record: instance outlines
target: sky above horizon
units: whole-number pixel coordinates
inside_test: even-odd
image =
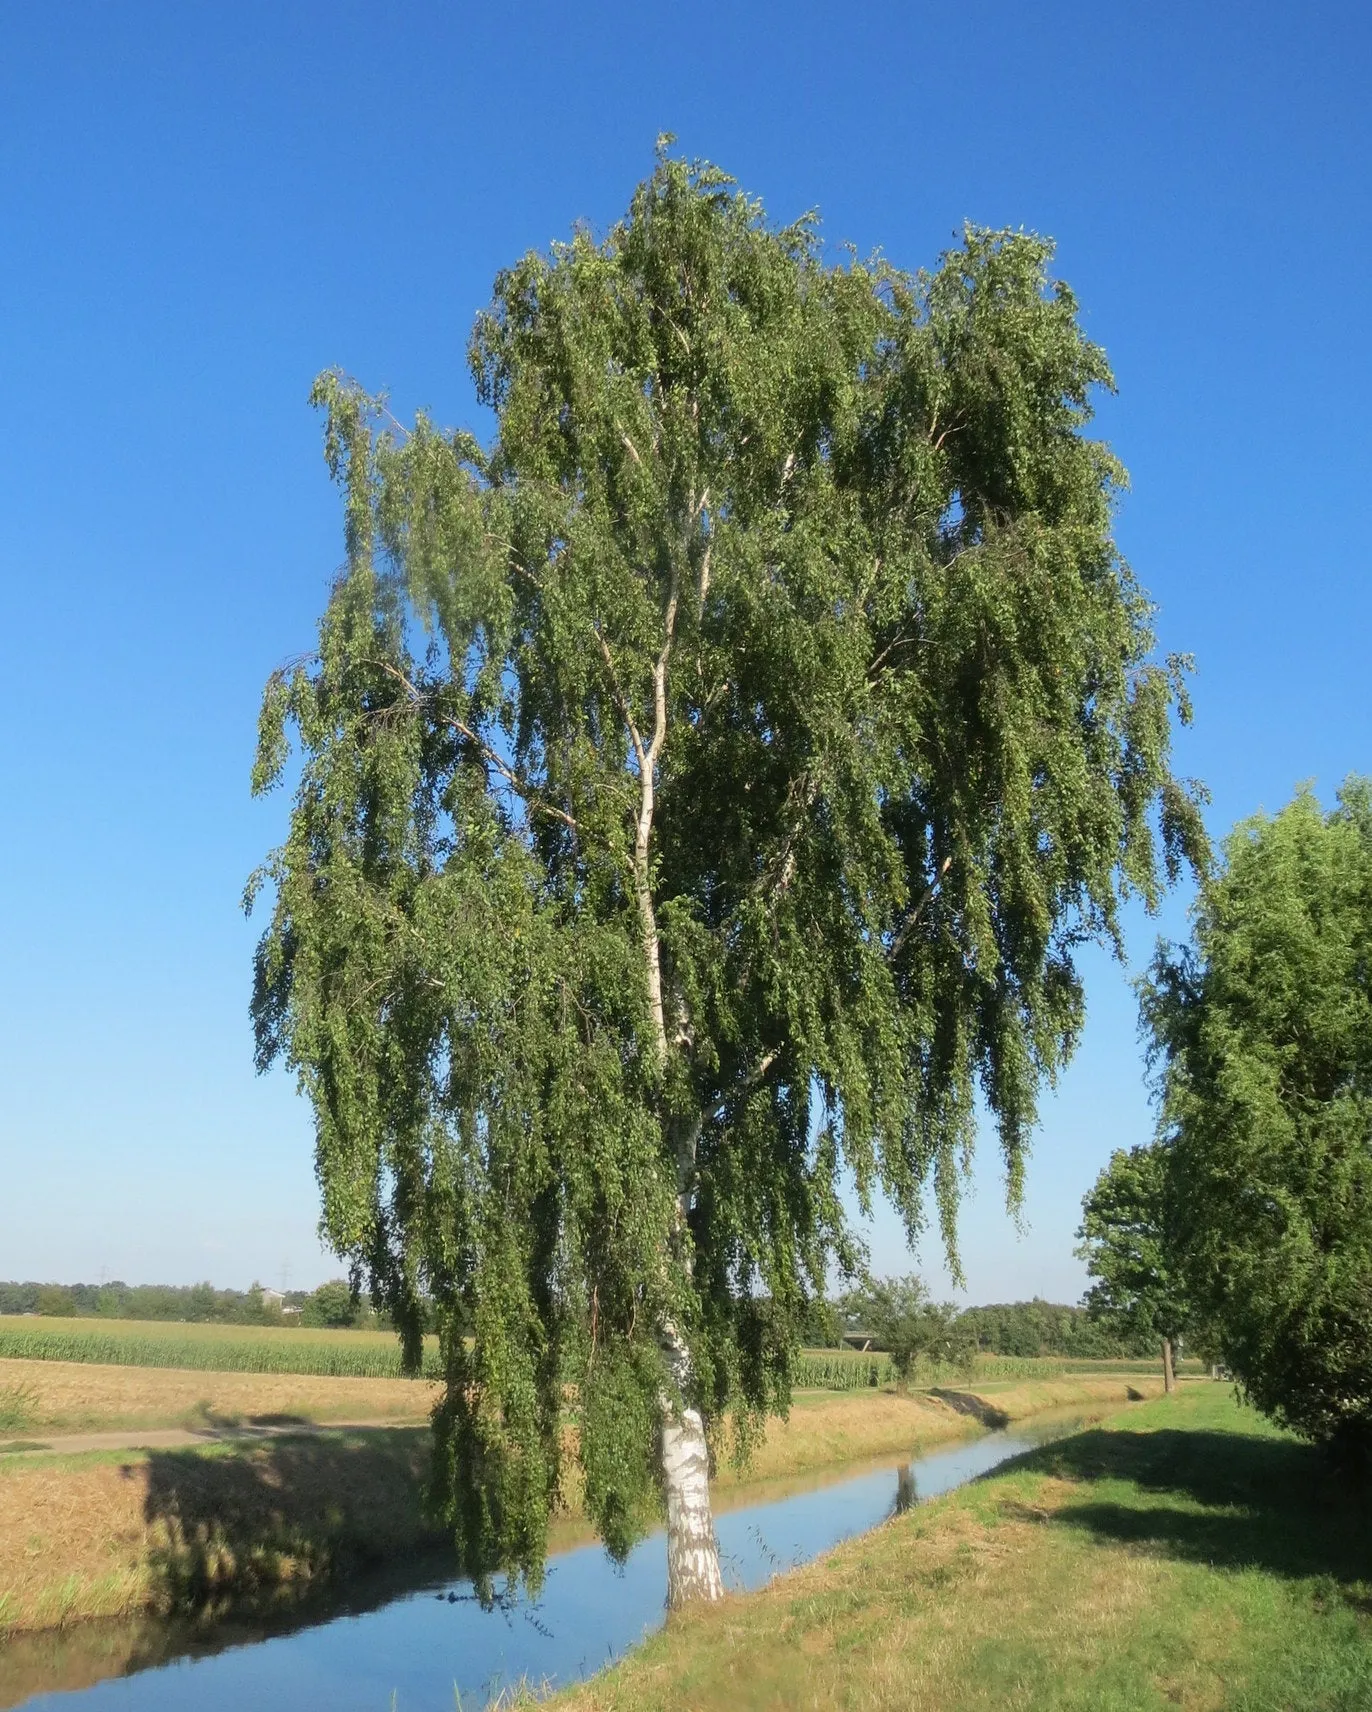
[[[305,651],[342,552],[340,515],[306,398],[314,374],[334,364],[391,395],[394,411],[479,427],[464,343],[498,269],[585,221],[602,230],[624,209],[663,129],[730,172],[780,221],[817,207],[827,241],[930,265],[967,220],[1050,233],[1091,335],[1106,346],[1120,386],[1098,421],[1133,476],[1119,516],[1120,543],[1157,603],[1160,646],[1194,653],[1196,724],[1178,739],[1177,766],[1210,786],[1214,835],[1310,781],[1326,803],[1348,771],[1371,771],[1368,439],[1372,12],[1351,4],[969,5],[840,8],[809,3],[388,8],[275,2],[223,9],[145,4],[9,8],[0,64],[0,371],[12,425],[0,469],[4,835],[0,842],[0,1277],[309,1286],[341,1269],[318,1245],[310,1115],[285,1073],[255,1076],[247,1007],[255,926],[239,909],[244,880],[284,831],[288,801],[247,794],[258,696],[273,667]],[[1184,891],[1154,924],[1131,912],[1127,967],[1087,954],[1088,1023],[1078,1056],[1042,1107],[1020,1230],[1005,1217],[994,1145],[984,1136],[961,1234],[970,1300],[1076,1299],[1085,1281],[1072,1250],[1081,1197],[1112,1150],[1151,1133],[1131,986],[1159,931],[1185,931]],[[946,1280],[934,1235],[910,1258],[895,1220],[879,1214],[870,1232],[873,1266]]]

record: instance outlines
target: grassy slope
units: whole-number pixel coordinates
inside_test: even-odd
[[[91,1454],[77,1457],[0,1457],[0,1629],[34,1629],[86,1617],[246,1603],[290,1603],[318,1585],[385,1562],[434,1542],[420,1503],[430,1454],[427,1428],[335,1432],[315,1439],[284,1438],[256,1446]],[[802,1398],[787,1423],[775,1422],[747,1470],[721,1469],[720,1506],[758,1481],[788,1478],[864,1458],[903,1456],[970,1431],[975,1421],[935,1398],[867,1392]],[[1017,1417],[1051,1408],[1103,1408],[1123,1398],[1125,1382],[1090,1380],[1021,1386],[995,1396],[995,1407]],[[553,1549],[585,1539],[586,1528],[573,1517],[558,1532]]]
[[[1174,1707],[1273,1712],[1367,1712],[1372,1699],[1372,1505],[1335,1484],[1313,1450],[1275,1432],[1218,1386],[1197,1387],[1110,1418],[1103,1426],[1034,1453],[1016,1467],[896,1520],[754,1595],[679,1617],[620,1666],[554,1702],[561,1712],[713,1712],[765,1707],[919,1708],[927,1712],[1142,1712]]]

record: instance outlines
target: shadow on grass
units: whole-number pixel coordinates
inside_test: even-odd
[[[993,1430],[1003,1429],[1009,1425],[1010,1417],[1008,1413],[974,1393],[944,1388],[931,1388],[927,1394],[947,1404],[957,1412],[974,1418],[982,1425]]]
[[[1222,1568],[1255,1568],[1292,1580],[1323,1580],[1338,1588],[1345,1602],[1372,1614],[1372,1507],[1366,1487],[1338,1474],[1320,1449],[1297,1441],[1207,1430],[1165,1429],[1151,1432],[1094,1430],[1041,1448],[1016,1461],[1019,1468],[1080,1482],[1129,1482],[1138,1490],[1115,1499],[1102,1495],[1069,1502],[1052,1514],[1052,1521],[1124,1544]]]
[[[216,1617],[231,1612],[290,1608],[329,1584],[442,1544],[443,1536],[426,1518],[423,1502],[431,1442],[427,1428],[282,1435],[228,1452],[154,1451],[147,1456],[144,1514],[149,1528],[155,1604],[162,1612]]]

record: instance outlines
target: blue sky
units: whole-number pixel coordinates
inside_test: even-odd
[[[733,173],[781,219],[818,206],[827,236],[914,266],[932,262],[966,219],[1048,232],[1121,386],[1100,421],[1134,477],[1118,523],[1123,546],[1158,603],[1162,645],[1196,653],[1196,726],[1179,743],[1179,765],[1211,785],[1215,833],[1310,778],[1327,799],[1345,772],[1372,769],[1369,699],[1369,355],[1372,13],[1358,4],[833,5],[298,5],[126,5],[7,7],[0,73],[0,372],[9,427],[0,468],[0,678],[6,701],[0,760],[0,1277],[315,1282],[338,1269],[317,1247],[309,1117],[285,1075],[254,1076],[246,1005],[254,927],[237,908],[245,876],[283,831],[286,801],[250,802],[247,787],[257,696],[271,668],[308,647],[342,539],[306,394],[316,371],[335,364],[450,423],[475,422],[464,343],[497,269],[584,219],[602,228],[622,210],[663,128]],[[963,1228],[971,1296],[1078,1295],[1071,1240],[1081,1196],[1111,1148],[1149,1133],[1128,972],[1091,957],[1087,1036],[1058,1093],[1045,1102],[1021,1236],[1003,1216],[994,1158],[985,1152]],[[908,1266],[893,1223],[877,1219],[872,1257],[884,1271]],[[1155,927],[1134,918],[1130,960],[1146,962]],[[941,1279],[933,1241],[920,1258]]]

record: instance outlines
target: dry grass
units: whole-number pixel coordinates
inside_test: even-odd
[[[1018,1384],[988,1397],[979,1392],[948,1392],[963,1406],[920,1391],[904,1396],[891,1392],[808,1394],[798,1399],[787,1420],[769,1422],[765,1442],[757,1448],[744,1471],[723,1464],[718,1483],[767,1480],[875,1457],[908,1454],[975,1429],[980,1418],[988,1424],[1006,1424],[1041,1412],[1072,1408],[1105,1408],[1125,1401],[1131,1396],[1151,1396],[1161,1392],[1161,1381],[1138,1384],[1127,1380],[1085,1378]]]
[[[439,1387],[427,1381],[395,1379],[348,1379],[280,1374],[226,1373],[173,1369],[0,1359],[0,1396],[23,1398],[22,1415],[7,1426],[8,1435],[90,1431],[124,1428],[228,1426],[283,1416],[314,1423],[355,1420],[416,1421],[427,1419]]]
[[[298,1597],[323,1580],[409,1552],[433,1537],[423,1522],[421,1496],[428,1466],[428,1430],[398,1427],[201,1450],[0,1459],[0,1628],[42,1628],[85,1617]],[[747,1469],[720,1468],[721,1509],[757,1483],[804,1475],[870,1458],[905,1455],[972,1430],[973,1418],[936,1398],[867,1392],[804,1397],[786,1422],[775,1421]],[[210,1384],[216,1409],[252,1414],[307,1412],[322,1421],[328,1408],[380,1416],[379,1398],[412,1399],[429,1388],[402,1381],[301,1379],[33,1363],[51,1385],[87,1383],[95,1390],[45,1393],[47,1408],[116,1410],[194,1408]],[[1104,1407],[1125,1397],[1125,1382],[1087,1380],[1023,1386],[996,1398],[996,1407],[1019,1414],[1064,1407]],[[571,1514],[554,1528],[554,1550],[585,1541],[587,1525]]]
[[[13,1630],[53,1627],[75,1619],[178,1609],[215,1610],[236,1603],[265,1605],[296,1600],[314,1584],[439,1542],[422,1515],[421,1494],[430,1451],[427,1429],[387,1429],[272,1441],[262,1446],[9,1462],[0,1473],[0,1621]]]

